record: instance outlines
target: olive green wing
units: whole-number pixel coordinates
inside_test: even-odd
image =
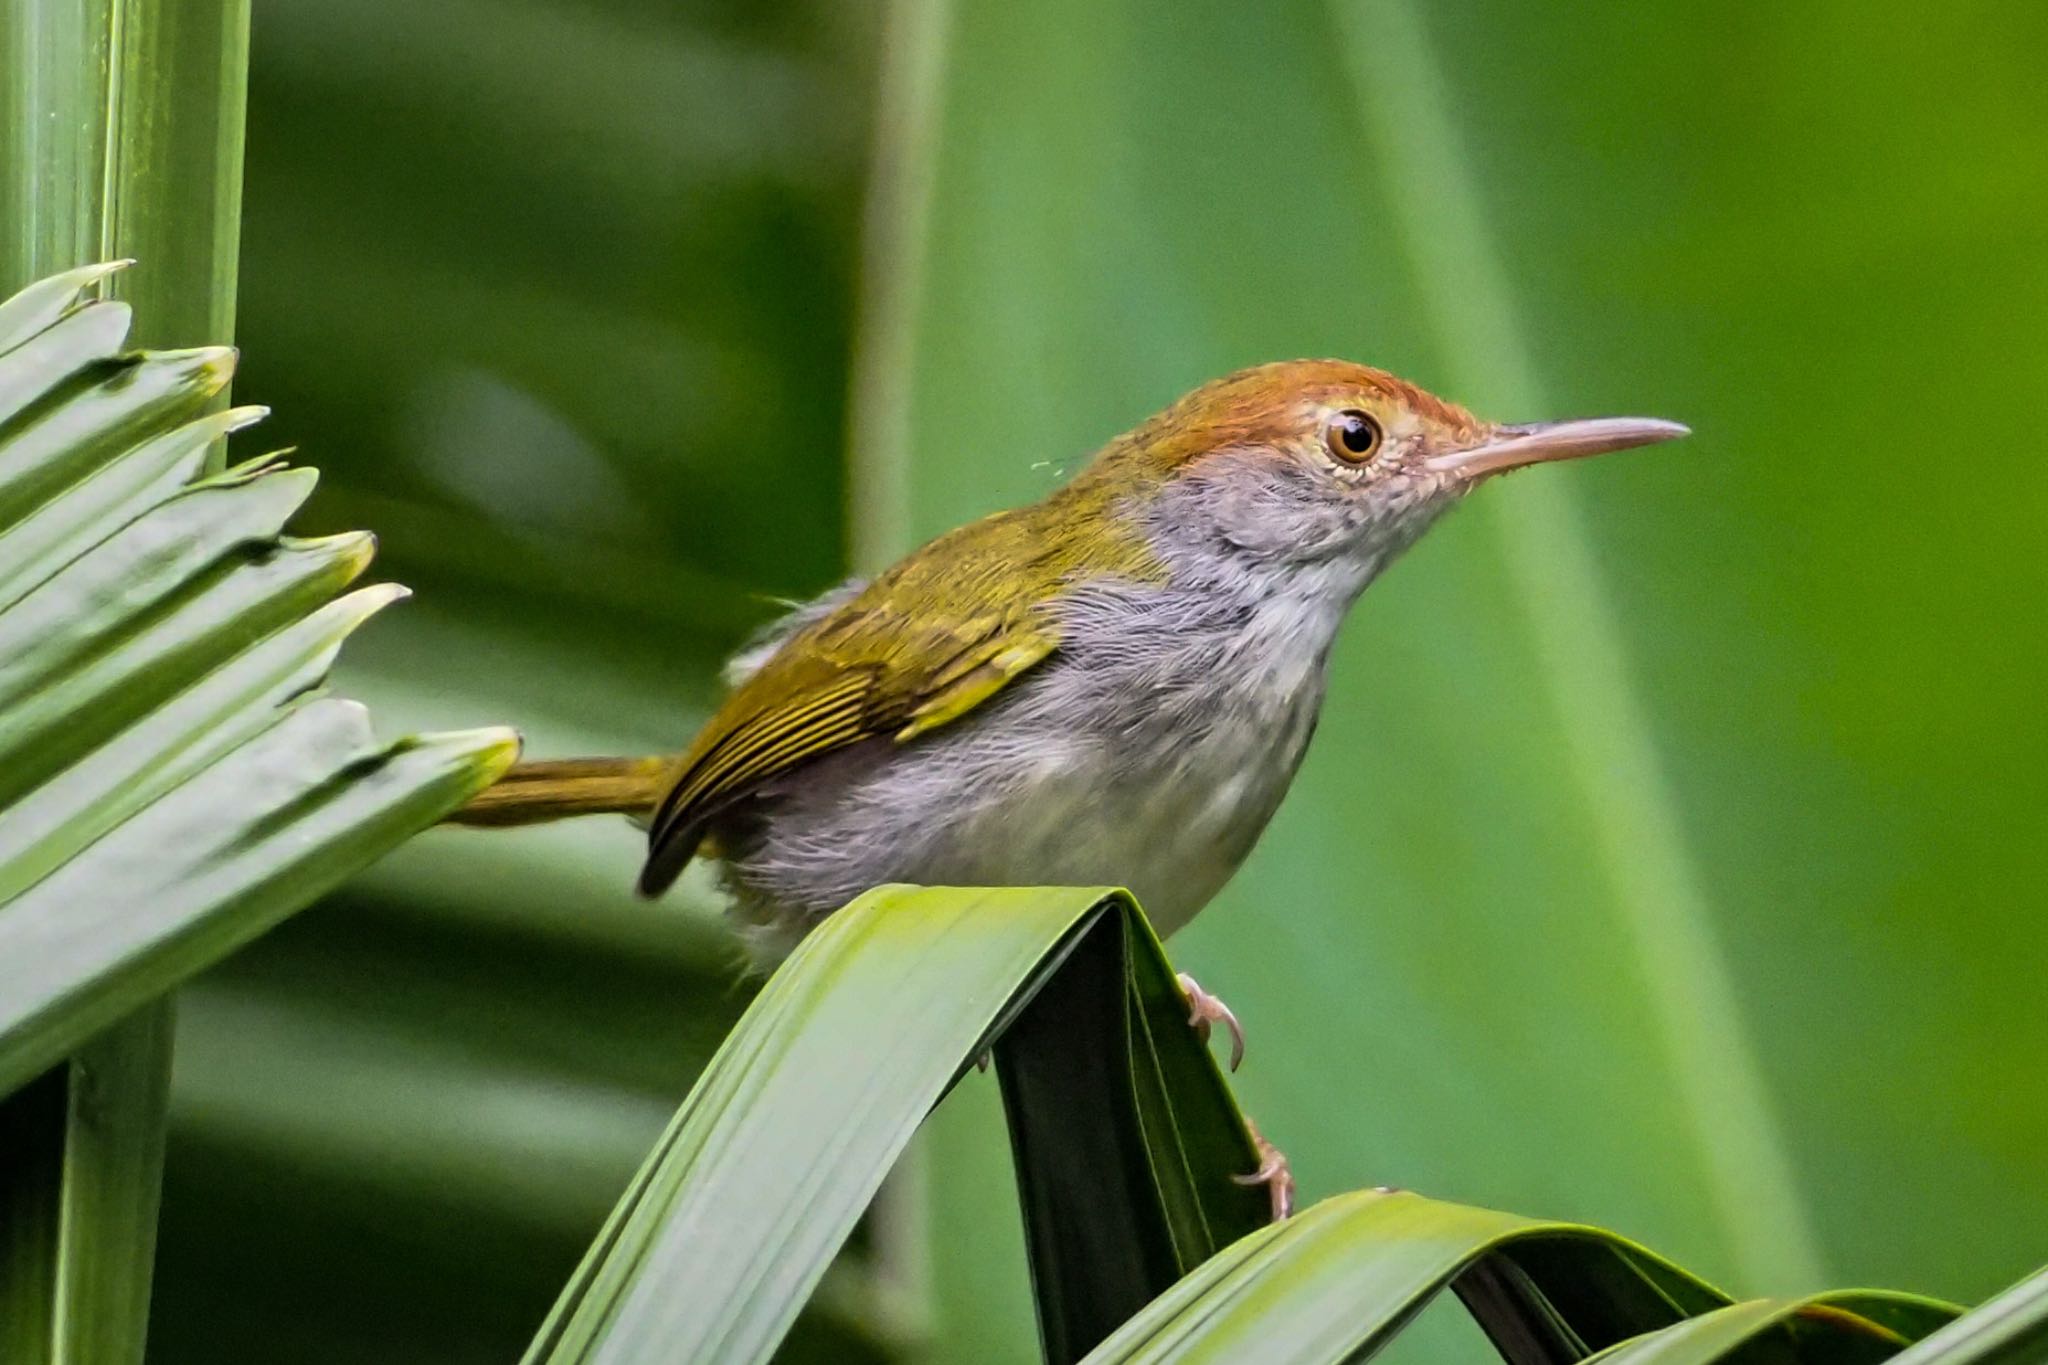
[[[656,896],[672,884],[700,846],[710,822],[721,812],[804,763],[876,737],[903,743],[967,714],[1057,649],[1057,629],[1036,602],[1014,609],[947,610],[943,599],[914,614],[895,608],[884,581],[796,634],[731,695],[674,766],[650,827],[650,851],[638,884],[642,895]]]

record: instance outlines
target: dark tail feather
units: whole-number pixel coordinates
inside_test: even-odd
[[[652,899],[660,896],[680,877],[685,867],[699,851],[704,839],[704,823],[700,820],[689,825],[662,832],[655,837],[637,884],[638,893],[643,897]]]
[[[657,757],[580,759],[520,763],[448,819],[449,823],[479,826],[513,826],[593,814],[617,813],[643,817],[653,813],[670,760]]]

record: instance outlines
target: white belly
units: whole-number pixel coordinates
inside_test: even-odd
[[[1115,884],[1131,888],[1162,937],[1177,931],[1217,894],[1242,863],[1280,803],[1306,741],[1307,723],[1296,733],[1237,725],[1135,768],[1082,746],[1058,746],[1029,781],[975,812],[952,836],[928,846],[916,880],[966,884]]]
[[[1284,795],[1308,743],[1321,693],[1319,672],[1303,686],[1249,703],[1233,699],[1216,713],[1177,726],[1169,714],[1137,735],[1068,723],[1075,700],[1061,694],[1080,678],[1048,678],[1046,686],[1019,694],[1005,714],[974,718],[845,773],[822,772],[793,788],[733,880],[756,922],[812,921],[873,885],[894,881],[938,885],[1122,885],[1132,890],[1162,937],[1182,927],[1217,893],[1247,856]]]

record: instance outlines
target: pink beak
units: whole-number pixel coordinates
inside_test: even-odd
[[[1574,420],[1495,427],[1484,444],[1433,457],[1423,463],[1428,470],[1473,480],[1538,463],[1561,461],[1660,443],[1689,435],[1689,428],[1679,423],[1651,418],[1624,417]]]

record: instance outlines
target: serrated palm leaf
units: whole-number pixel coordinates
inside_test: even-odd
[[[169,1048],[168,1014],[104,1050],[94,1039],[466,799],[512,761],[516,738],[496,730],[379,742],[356,704],[322,693],[325,674],[344,636],[402,590],[387,585],[341,594],[371,559],[365,534],[296,541],[280,534],[315,478],[272,459],[202,478],[209,448],[261,411],[204,412],[233,369],[228,349],[123,354],[129,309],[87,297],[108,267],[90,267],[35,284],[0,305],[0,1143],[0,1359],[127,1360],[140,1345],[156,1181],[154,1152],[124,1135],[157,1131],[133,1106],[159,1107]]]

